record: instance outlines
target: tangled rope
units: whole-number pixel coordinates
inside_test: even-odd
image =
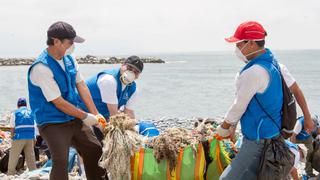
[[[216,124],[218,124],[214,120],[210,119],[201,119],[196,123],[195,128],[191,131],[181,128],[170,128],[165,130],[157,137],[153,139],[149,142],[147,142],[147,146],[153,148],[154,156],[158,163],[162,160],[168,160],[169,164],[169,168],[172,173],[177,163],[177,158],[179,154],[180,149],[189,146],[193,149],[194,158],[196,155],[196,144],[200,143],[203,141],[213,138],[214,133]]]
[[[195,126],[193,130],[192,131],[193,136],[196,137],[199,142],[205,141],[210,139],[214,136],[216,128],[218,125],[217,121],[214,119],[198,119],[198,122],[195,123]]]
[[[172,173],[172,169],[173,170],[177,163],[177,159],[179,152],[181,148],[185,148],[187,146],[191,146],[195,151],[195,145],[197,142],[196,138],[192,137],[192,134],[188,131],[184,129],[180,128],[170,128],[168,129],[167,129],[157,137],[151,140],[147,145],[153,149],[154,156],[158,163],[162,160],[168,160],[169,164],[169,168]]]
[[[139,134],[135,131],[134,127],[138,121],[131,119],[126,115],[124,113],[113,116],[110,117],[110,121],[104,130],[105,137],[103,141],[104,146],[103,147],[103,153],[99,161],[99,165],[104,168],[110,173],[111,179],[130,179],[130,163],[130,157],[137,151],[138,151],[142,144],[142,139]]]

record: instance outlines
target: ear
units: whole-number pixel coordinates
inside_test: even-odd
[[[58,39],[54,38],[53,40],[53,44],[56,45],[61,43],[62,42]]]

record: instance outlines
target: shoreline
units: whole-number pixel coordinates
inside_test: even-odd
[[[107,57],[107,58],[96,56],[91,55],[87,55],[84,57],[76,57],[75,59],[77,60],[78,64],[120,64],[124,62],[125,58],[119,57]],[[0,66],[14,66],[27,65],[31,65],[34,61],[37,58],[0,58]],[[144,63],[165,63],[165,61],[159,58],[151,57],[141,57],[141,59],[143,62]]]

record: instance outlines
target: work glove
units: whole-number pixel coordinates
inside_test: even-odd
[[[99,122],[98,127],[103,130],[107,125],[107,122],[105,118],[100,114],[96,115],[96,116],[98,120],[98,124]]]
[[[231,133],[230,129],[225,129],[220,126],[222,125],[219,125],[216,130],[216,131],[219,136],[223,138],[227,138],[230,137]]]
[[[97,116],[90,113],[87,113],[87,117],[86,118],[82,120],[84,124],[90,127],[91,126],[96,125],[98,124],[98,120]]]

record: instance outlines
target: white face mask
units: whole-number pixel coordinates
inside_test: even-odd
[[[249,61],[246,57],[256,53],[264,50],[265,49],[261,49],[250,53],[246,55],[243,54],[242,51],[246,46],[249,42],[249,41],[241,48],[243,49],[239,49],[236,45],[235,52],[236,56],[241,60],[246,63],[250,62]]]
[[[245,55],[244,56],[240,49],[236,46],[235,51],[235,55],[241,60],[246,63],[248,63],[248,60]]]
[[[70,55],[74,52],[75,48],[75,45],[73,44],[66,50],[65,55],[65,56]]]
[[[121,76],[120,78],[121,82],[125,85],[131,84],[135,79],[135,74],[131,71],[126,70]]]

